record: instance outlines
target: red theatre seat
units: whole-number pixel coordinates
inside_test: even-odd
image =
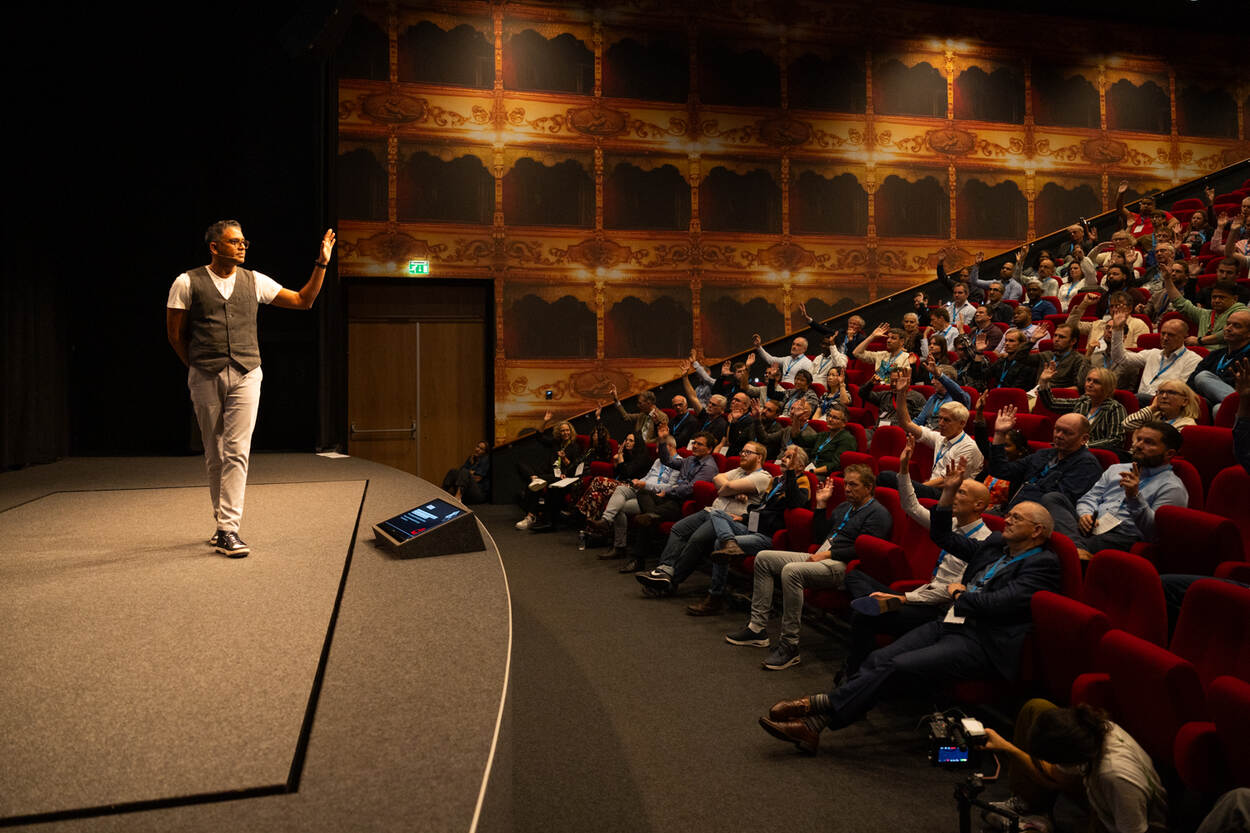
[[[1250,561],[1250,514],[1247,510],[1247,499],[1250,494],[1250,475],[1239,465],[1225,468],[1214,479],[1204,505],[1204,511],[1227,518],[1237,526],[1241,534],[1243,549],[1242,557],[1246,561]]]
[[[1204,425],[1194,425],[1184,429],[1181,449],[1178,455],[1192,463],[1198,471],[1208,491],[1216,475],[1234,459],[1231,429]]]
[[[1152,563],[1141,556],[1117,550],[1102,550],[1094,555],[1088,565],[1082,587],[1081,599],[1086,604],[1106,614],[1111,627],[1123,630],[1162,647],[1168,644],[1168,619],[1164,594],[1159,575]]]
[[[1095,670],[1094,651],[1100,639],[1110,628],[1108,617],[1101,611],[1079,601],[1048,591],[1039,591],[1031,596],[1031,607],[1034,624],[1033,638],[1037,661],[1037,675],[1051,698],[1058,703],[1069,703],[1073,683],[1079,675]]]
[[[1192,663],[1204,685],[1209,685],[1215,678],[1228,674],[1250,682],[1250,589],[1214,579],[1195,581],[1186,592],[1170,647],[1172,652]]]
[[[1223,562],[1237,559],[1244,550],[1238,529],[1230,520],[1207,512],[1174,506],[1164,506],[1155,511],[1155,542],[1147,544],[1137,543],[1132,550],[1150,559],[1161,574],[1176,573],[1204,575],[1213,575],[1217,567]]]

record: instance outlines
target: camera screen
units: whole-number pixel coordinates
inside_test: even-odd
[[[956,746],[944,746],[937,747],[938,756],[937,763],[964,763],[968,762],[968,754],[967,749]]]

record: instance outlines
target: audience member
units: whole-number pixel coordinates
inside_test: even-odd
[[[727,400],[723,395],[713,394],[707,397],[706,404],[699,399],[689,380],[691,365],[684,360],[681,364],[682,374],[682,384],[695,415],[696,433],[703,432],[711,434],[715,439],[712,448],[719,446],[726,436],[728,429],[728,419],[726,415]]]
[[[778,418],[781,414],[781,403],[775,400],[768,400],[761,403],[754,399],[753,408],[757,413],[757,420],[755,424],[755,440],[762,443],[766,446],[768,459],[777,459],[780,455],[782,439],[786,427]]]
[[[622,558],[627,556],[628,519],[644,511],[638,500],[639,494],[647,493],[662,499],[668,496],[669,491],[678,484],[683,472],[683,466],[675,452],[676,442],[674,437],[666,432],[658,441],[659,454],[642,477],[633,478],[616,486],[601,514],[597,518],[586,512],[590,530],[606,537],[610,534],[613,540],[613,548],[606,558]],[[716,471],[714,463],[709,472],[708,467],[693,463],[689,475],[691,484],[697,478],[710,480]]]
[[[891,371],[896,368],[909,367],[913,358],[904,348],[904,330],[892,328],[886,323],[881,323],[873,332],[871,337],[860,343],[853,351],[853,357],[874,363],[874,376],[878,381],[885,382],[890,379]],[[866,349],[871,338],[885,337],[885,351],[871,351]]]
[[[925,334],[920,354],[922,358],[929,355],[931,338],[938,337],[942,338],[944,346],[952,344],[954,340],[960,333],[960,329],[950,322],[950,312],[944,308],[934,308],[929,315],[930,325]]]
[[[747,442],[753,441],[757,433],[757,413],[753,407],[753,399],[745,393],[740,391],[734,394],[730,403],[725,437],[715,451],[726,456],[738,456]]]
[[[1078,338],[1077,330],[1072,324],[1064,323],[1055,328],[1052,338],[1052,350],[1039,352],[1040,366],[1055,364],[1055,373],[1051,380],[1052,386],[1063,387],[1075,387],[1086,377],[1089,367],[1089,362],[1081,352],[1076,349]]]
[[[969,285],[965,282],[958,282],[953,285],[952,293],[953,299],[946,306],[950,322],[962,328],[967,328],[971,326],[976,308],[970,301],[969,294]]]
[[[645,442],[651,442],[656,439],[658,426],[662,423],[668,423],[668,416],[657,406],[655,394],[648,389],[637,396],[639,411],[633,413],[627,412],[620,400],[616,386],[612,385],[610,389],[614,404],[620,415],[630,426],[630,430],[638,436]]]
[[[938,408],[938,430],[923,427],[912,421],[902,401],[909,391],[909,374],[903,370],[895,381],[896,407],[899,417],[899,426],[917,441],[934,449],[932,469],[925,482],[914,486],[917,496],[935,498],[940,496],[941,485],[947,473],[957,464],[964,464],[971,474],[979,472],[984,463],[982,455],[974,440],[964,430],[969,414],[967,407],[960,402],[949,401]],[[888,470],[879,476],[879,485],[897,489],[897,474]]]
[[[846,429],[848,414],[845,406],[835,402],[824,417],[829,430],[819,433],[811,440],[810,453],[810,471],[823,478],[834,471],[841,470],[841,457],[843,452],[858,449],[856,436]]]
[[[1123,425],[1126,414],[1124,406],[1113,397],[1116,387],[1115,375],[1107,368],[1092,368],[1087,374],[1084,381],[1084,393],[1077,397],[1055,397],[1050,389],[1055,372],[1053,361],[1041,369],[1037,384],[1039,401],[1050,410],[1060,414],[1075,413],[1087,418],[1090,425],[1088,443],[1091,448],[1104,448],[1115,450],[1122,448],[1124,443],[1124,432]]]
[[[1217,280],[1210,292],[1210,309],[1199,306],[1186,299],[1167,274],[1164,280],[1164,287],[1172,303],[1172,307],[1197,327],[1199,335],[1187,337],[1186,344],[1206,346],[1210,349],[1217,349],[1225,344],[1224,332],[1229,316],[1247,310],[1246,306],[1237,300],[1237,286],[1235,282]]]
[[[766,627],[773,600],[774,581],[779,576],[782,584],[782,611],[781,630],[764,665],[768,670],[782,670],[799,663],[799,634],[805,589],[841,588],[848,562],[854,559],[854,542],[860,534],[889,539],[892,529],[892,515],[872,496],[876,480],[868,466],[857,464],[846,467],[844,474],[846,500],[827,515],[826,508],[834,490],[829,479],[817,490],[811,537],[824,541],[814,554],[764,549],[756,555],[750,620],[743,629],[725,637],[730,644],[763,647],[768,645]]]
[[[1026,285],[1027,297],[1027,302],[1020,306],[1027,306],[1032,322],[1042,322],[1047,315],[1057,315],[1059,311],[1052,302],[1046,299],[1042,281],[1038,278],[1031,278]],[[1050,293],[1053,298],[1058,291],[1057,282],[1056,282],[1055,293]],[[1050,260],[1044,262],[1050,264]]]
[[[1014,494],[1009,503],[1009,507],[1021,502],[1040,502],[1046,494],[1061,494],[1073,505],[1097,482],[1103,471],[1099,461],[1086,447],[1091,427],[1087,417],[1075,413],[1065,414],[1056,420],[1052,434],[1053,445],[1013,461],[1008,459],[1006,444],[1009,433],[1015,429],[1017,408],[1006,404],[997,412],[989,460],[989,470],[992,475],[1007,479],[1014,487]]]
[[[852,570],[846,574],[845,589],[852,598],[850,649],[841,676],[853,675],[876,646],[878,634],[899,637],[919,626],[943,616],[951,601],[947,586],[961,581],[967,565],[963,560],[943,550],[939,552],[929,583],[900,594],[862,570]],[[954,496],[952,507],[954,530],[968,539],[983,540],[991,533],[981,517],[987,506],[991,494],[986,486],[972,479],[965,479]],[[931,513],[918,502],[909,473],[909,466],[916,440],[910,436],[900,458],[897,479],[900,501],[904,512],[923,528],[930,529]]]
[[[572,476],[582,455],[572,424],[564,420],[554,427],[549,427],[554,414],[548,410],[544,416],[544,420],[538,440],[549,449],[546,462],[538,468],[518,462],[518,470],[521,475],[529,478],[522,500],[522,507],[527,514],[515,525],[519,529],[539,531],[551,528],[560,507],[553,495],[545,495],[551,484]],[[543,522],[537,519],[540,508],[545,509]]]
[[[783,412],[789,412],[796,401],[807,401],[811,413],[815,413],[819,408],[820,399],[817,393],[810,387],[814,377],[808,371],[802,370],[795,373],[793,387],[783,401],[782,406]]]
[[[1110,368],[1116,373],[1117,379],[1128,378],[1140,371],[1140,380],[1136,389],[1138,398],[1143,404],[1152,400],[1161,385],[1168,381],[1183,381],[1189,378],[1202,360],[1201,354],[1187,348],[1184,343],[1188,329],[1183,321],[1174,318],[1163,322],[1159,329],[1160,347],[1130,352],[1124,351],[1122,330],[1113,327],[1109,355],[1111,362]]]
[[[714,436],[702,431],[695,435],[691,442],[691,456],[683,458],[673,455],[667,443],[659,443],[659,458],[667,465],[679,467],[677,481],[663,491],[636,490],[634,499],[638,502],[639,512],[635,517],[635,522],[641,529],[636,543],[635,557],[626,564],[640,571],[645,565],[648,552],[652,549],[655,527],[662,521],[675,521],[680,518],[684,502],[693,495],[694,483],[700,481],[711,482],[720,471],[710,452],[718,440]]]
[[[864,402],[877,408],[878,414],[877,426],[894,425],[900,424],[894,387],[898,379],[905,373],[911,373],[907,368],[900,368],[891,371],[889,385],[879,385],[874,376],[860,388],[860,395]],[[917,419],[927,399],[918,391],[909,390],[906,396],[906,409],[913,420]]]
[[[992,678],[1013,679],[1018,675],[1022,644],[1032,627],[1029,599],[1038,590],[1058,591],[1061,585],[1060,559],[1046,545],[1052,531],[1052,520],[1042,505],[1023,502],[1008,511],[1003,531],[980,541],[964,537],[953,529],[952,504],[966,472],[962,466],[956,466],[945,479],[941,499],[931,512],[930,536],[938,546],[969,564],[961,582],[947,586],[952,602],[945,619],[920,626],[889,645],[872,653],[858,671],[830,693],[776,703],[759,723],[767,732],[808,752],[817,752],[820,732],[825,728],[843,728],[860,719],[880,698],[937,690],[960,680]]]
[[[717,489],[717,497],[710,506],[676,521],[672,528],[656,569],[635,573],[647,596],[670,595],[679,584],[691,575],[714,546],[723,547],[736,533],[726,532],[731,526],[716,527],[712,522],[713,516],[736,522],[746,515],[749,506],[759,503],[769,488],[771,477],[762,467],[764,448],[760,443],[751,443],[745,448],[738,467],[728,472],[716,474],[712,480]],[[709,588],[709,595],[724,595],[724,576]]]
[[[781,382],[793,383],[795,375],[799,370],[806,370],[810,377],[813,367],[811,360],[805,355],[808,345],[807,339],[800,336],[793,339],[789,356],[783,358],[773,356],[763,349],[761,336],[757,333],[752,335],[752,345],[760,359],[770,365],[778,366],[781,370]]]
[[[1250,356],[1250,310],[1243,309],[1234,312],[1228,317],[1224,330],[1224,346],[1211,352],[1200,361],[1187,381],[1188,386],[1207,399],[1214,417],[1218,413],[1220,403],[1233,391],[1234,374],[1239,361]]]
[[[1015,328],[1008,330],[1003,340],[1004,355],[987,370],[992,387],[1008,387],[1029,390],[1033,388],[1038,377],[1040,360],[1039,354],[1032,352],[1032,345],[1022,331]],[[983,343],[978,335],[976,346],[978,351],[982,351]]]
[[[1040,502],[1050,511],[1056,530],[1070,537],[1085,558],[1103,549],[1131,550],[1133,543],[1152,540],[1154,533],[1154,512],[1163,505],[1187,506],[1188,494],[1180,479],[1172,470],[1171,459],[1181,446],[1181,433],[1169,424],[1155,421],[1141,426],[1134,433],[1130,463],[1115,464],[1107,468],[1094,486],[1073,505],[1067,495],[1052,492],[1044,495]]]
[[[968,408],[971,404],[971,398],[960,386],[956,380],[957,371],[949,364],[939,365],[931,353],[924,364],[935,390],[925,403],[916,420],[917,425],[937,430],[939,423],[939,409],[948,402],[957,402]]]
[[[1139,427],[1147,422],[1156,421],[1164,422],[1180,430],[1196,423],[1200,413],[1199,400],[1196,393],[1182,381],[1172,379],[1161,383],[1149,404],[1126,417],[1123,424],[1126,435],[1130,435]]]
[[[782,430],[779,442],[779,448],[783,450],[792,444],[798,444],[806,450],[810,448],[816,437],[816,432],[810,424],[811,405],[806,399],[799,399],[792,404],[789,413],[790,423]]]
[[[477,504],[490,501],[490,445],[484,440],[478,442],[474,449],[458,469],[449,470],[443,481],[442,488],[456,499],[466,504]]]
[[[728,579],[728,565],[732,560],[752,556],[771,546],[774,533],[783,528],[787,509],[807,507],[811,502],[811,482],[804,472],[809,460],[800,446],[792,445],[783,452],[780,464],[782,474],[772,479],[766,495],[758,505],[748,509],[747,515],[740,518],[731,518],[721,513],[712,513],[710,521],[715,531],[715,539],[721,543],[711,552],[712,570],[711,587],[724,587]],[[715,615],[724,609],[724,593],[709,593],[704,599],[687,607],[687,614],[695,616]]]
[[[850,390],[846,387],[844,369],[832,366],[824,379],[825,391],[821,396],[813,419],[822,419],[832,405],[839,404],[845,406],[850,406],[851,402]]]

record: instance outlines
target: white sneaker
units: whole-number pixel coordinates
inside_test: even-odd
[[[530,528],[534,522],[534,518],[528,515],[515,524],[516,529],[525,530]]]
[[[543,490],[547,485],[546,481],[534,475],[528,485],[529,490],[533,492],[538,492]]]

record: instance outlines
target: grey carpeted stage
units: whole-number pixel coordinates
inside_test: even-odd
[[[506,584],[499,555],[485,534],[487,551],[425,559],[396,559],[373,544],[370,526],[442,492],[427,483],[368,461],[299,455],[255,455],[252,464],[243,536],[254,550],[248,559],[226,559],[205,544],[213,527],[200,459],[79,459],[0,476],[0,824],[34,829],[121,830],[469,830],[482,818],[508,828],[508,772],[492,792],[485,789],[504,701],[511,626]]]
[[[844,650],[837,634],[805,627],[802,664],[779,674],[759,669],[766,650],[725,645],[722,635],[746,621],[741,609],[702,619],[683,614],[707,579],[694,576],[679,598],[653,600],[594,550],[579,552],[569,529],[541,535],[514,530],[515,507],[479,506],[485,551],[426,559],[397,559],[372,545],[371,525],[441,493],[428,483],[365,460],[254,454],[243,534],[254,554],[237,562],[213,554],[205,542],[211,527],[200,459],[73,459],[0,476],[0,825],[39,831],[616,831],[828,830],[856,833],[957,830],[953,786],[967,774],[929,767],[915,721],[929,704],[886,704],[854,727],[826,734],[819,757],[805,756],[762,733],[755,720],[775,700],[827,689]]]

